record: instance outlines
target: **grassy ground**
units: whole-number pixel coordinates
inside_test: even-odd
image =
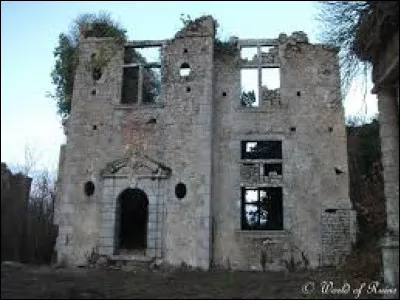
[[[340,298],[353,299],[358,295],[352,293],[362,283],[370,284],[372,280],[365,278],[353,278],[334,269],[324,269],[312,271],[291,273],[277,272],[235,272],[216,270],[207,272],[178,270],[171,271],[159,270],[155,271],[145,270],[137,270],[125,271],[108,268],[98,269],[57,269],[43,266],[39,267],[23,265],[1,265],[1,298],[24,298],[37,299],[72,298],[89,299],[112,298],[161,298],[165,299],[174,298],[225,298],[248,299],[260,298],[269,299],[275,298],[286,299],[317,299],[326,298],[336,299]],[[341,295],[339,290],[323,293],[321,285],[323,281],[332,281],[335,288],[347,287],[345,283],[349,283],[350,291],[343,289]],[[366,286],[358,299],[367,298],[377,299],[381,297],[373,293],[368,294]]]

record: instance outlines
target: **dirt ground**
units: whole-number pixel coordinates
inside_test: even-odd
[[[198,298],[270,299],[274,298],[287,299],[300,299],[343,298],[352,299],[357,298],[353,291],[360,285],[363,279],[346,278],[332,270],[323,270],[291,273],[279,272],[240,272],[213,270],[208,272],[181,270],[168,271],[164,270],[135,270],[127,271],[108,268],[96,269],[58,269],[45,266],[10,265],[2,264],[1,269],[1,298],[38,299],[76,298],[80,299],[121,298],[161,298],[165,299],[176,298]],[[347,292],[346,287],[341,292],[331,289],[323,293],[321,285],[322,281],[332,281],[335,288],[342,288],[345,283],[349,283],[350,288]],[[359,299],[366,298],[377,299],[382,297],[374,293],[368,293],[365,287],[361,293]]]

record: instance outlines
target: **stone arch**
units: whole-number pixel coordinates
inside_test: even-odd
[[[136,188],[126,188],[117,196],[115,225],[116,249],[122,252],[134,250],[145,250],[147,247],[148,222],[149,210],[148,212],[149,203],[148,196],[143,190]]]

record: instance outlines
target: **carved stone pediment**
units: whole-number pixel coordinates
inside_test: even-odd
[[[127,147],[123,156],[108,163],[101,171],[101,177],[114,176],[119,176],[138,177],[149,177],[153,178],[162,177],[169,177],[172,172],[170,168],[166,166],[162,163],[155,160],[151,158],[147,155],[137,150],[132,149],[131,147]]]

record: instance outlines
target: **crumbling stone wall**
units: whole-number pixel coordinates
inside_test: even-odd
[[[26,236],[26,224],[28,209],[29,196],[32,179],[20,173],[16,174],[12,174],[5,163],[1,163],[1,260],[21,261],[23,257]]]
[[[352,209],[348,193],[348,174],[344,112],[340,99],[339,72],[337,50],[321,45],[310,44],[304,35],[295,34],[289,37],[282,35],[275,41],[278,45],[280,76],[280,105],[261,105],[257,108],[243,108],[239,103],[240,83],[240,72],[239,53],[231,56],[230,60],[216,52],[214,94],[216,116],[214,126],[214,181],[218,187],[214,190],[213,199],[214,224],[213,229],[213,260],[216,265],[230,266],[239,269],[249,269],[248,257],[252,254],[245,255],[247,247],[258,248],[253,251],[259,258],[263,250],[262,244],[253,243],[247,238],[248,232],[241,230],[240,219],[241,209],[241,186],[252,186],[263,183],[270,185],[280,184],[283,188],[283,210],[284,232],[288,233],[281,244],[297,253],[295,265],[304,266],[303,261],[307,261],[309,267],[320,266],[321,244],[321,217],[321,213],[327,208]],[[257,167],[245,165],[246,161],[240,159],[240,143],[244,140],[281,140],[283,149],[282,166],[283,171],[282,178],[265,179],[260,177]],[[354,237],[349,234],[344,239],[344,252],[348,253]],[[274,232],[262,231],[261,238],[274,240]],[[256,269],[263,269],[258,258],[254,257],[252,263]],[[282,268],[291,262],[290,254],[287,259],[279,260]],[[346,225],[355,221],[355,217],[350,213]],[[335,168],[340,169],[342,173],[335,172]]]
[[[297,267],[314,267],[320,264],[323,245],[321,238],[324,226],[323,212],[328,208],[352,210],[348,194],[348,174],[344,114],[340,99],[339,74],[337,50],[321,45],[309,44],[306,36],[300,32],[270,40],[274,47],[267,53],[262,54],[262,61],[280,68],[280,88],[267,94],[258,107],[243,107],[240,103],[240,71],[242,63],[238,49],[242,40],[234,39],[230,44],[216,43],[214,21],[209,17],[204,17],[189,24],[172,39],[162,42],[162,102],[155,104],[121,104],[121,91],[123,76],[123,50],[117,50],[103,70],[99,80],[93,80],[89,63],[91,57],[113,40],[89,38],[80,42],[81,57],[75,81],[71,115],[67,127],[67,142],[60,161],[61,188],[56,210],[59,233],[57,241],[58,259],[77,265],[86,263],[92,253],[109,256],[115,255],[117,197],[125,188],[140,188],[149,198],[148,244],[154,245],[145,252],[146,257],[163,257],[166,262],[176,265],[185,264],[206,269],[212,264],[237,269],[275,269]],[[241,187],[248,185],[266,186],[281,186],[283,190],[283,230],[250,232],[241,229]],[[259,172],[262,160],[251,166],[241,158],[241,142],[245,140],[278,140],[282,142],[282,175],[265,176]],[[105,176],[103,170],[107,164],[122,157],[127,146],[131,144],[151,159],[161,162],[172,170],[168,176],[155,176],[151,170],[124,165]],[[83,186],[88,181],[93,181],[95,188],[94,195],[85,195]],[[345,253],[353,240],[351,233],[340,238]],[[187,189],[184,197],[177,197],[175,187],[182,182]],[[182,65],[190,66],[189,76],[181,76],[179,71]],[[346,223],[351,224],[353,215],[348,213]]]
[[[320,265],[337,265],[343,262],[347,254],[351,251],[351,246],[355,241],[350,240],[356,237],[356,223],[354,222],[355,218],[355,211],[347,210],[328,210],[322,213],[321,222],[321,243],[322,243],[321,260]]]
[[[121,94],[122,74],[122,49],[115,51],[107,65],[102,68],[102,75],[98,81],[93,78],[89,62],[93,55],[99,55],[101,47],[106,47],[115,43],[112,39],[104,39],[90,38],[80,44],[80,63],[77,69],[74,85],[71,114],[66,126],[67,136],[67,142],[64,150],[60,153],[65,156],[60,162],[61,191],[56,203],[57,220],[59,231],[56,244],[57,256],[58,261],[77,265],[86,263],[92,252],[96,252],[101,228],[100,219],[100,205],[102,197],[100,170],[111,160],[124,152],[121,144],[120,125],[121,120],[114,118],[117,113],[113,108],[117,98]],[[87,196],[84,192],[84,184],[89,181],[93,181],[95,189],[93,195]]]
[[[210,17],[190,25],[176,36],[165,48],[163,85],[165,90],[165,163],[173,170],[169,185],[165,224],[165,259],[177,265],[183,262],[192,266],[197,266],[208,269],[210,261],[210,239],[212,172],[212,129],[213,107],[214,101],[212,92],[214,65],[213,58],[214,24]],[[173,188],[180,182],[187,186],[187,195],[182,199],[178,199]],[[189,64],[191,71],[188,77],[180,77],[179,72],[180,66],[184,63]]]

